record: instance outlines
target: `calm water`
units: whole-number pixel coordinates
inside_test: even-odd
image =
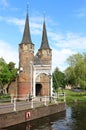
[[[5,129],[8,130],[86,130],[86,104],[82,105],[84,104],[80,104],[80,105],[67,106],[66,112],[58,113],[60,114],[55,114],[51,116],[42,118],[31,122],[32,121],[25,123],[24,123],[14,126],[7,128]]]

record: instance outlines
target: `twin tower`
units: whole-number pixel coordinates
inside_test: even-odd
[[[23,36],[21,43],[19,45],[19,70],[18,87],[18,96],[21,97],[26,97],[30,94],[34,96],[32,97],[39,96],[51,96],[52,94],[52,75],[52,50],[49,45],[47,35],[45,20],[44,20],[43,24],[42,39],[40,47],[37,52],[35,56],[34,53],[34,44],[32,43],[30,31],[29,20],[28,14],[27,12]]]

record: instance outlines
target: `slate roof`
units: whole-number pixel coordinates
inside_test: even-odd
[[[29,23],[28,14],[27,12],[25,25],[23,36],[21,43],[26,43],[24,44],[31,43],[32,43],[31,39],[30,30]]]
[[[44,21],[43,26],[42,39],[40,49],[50,49],[48,42],[47,33],[46,29],[45,20]]]

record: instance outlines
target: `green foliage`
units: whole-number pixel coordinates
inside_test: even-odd
[[[5,85],[8,81],[9,83],[10,77],[10,73],[8,69],[8,67],[6,63],[3,59],[0,59],[0,82],[2,86]]]
[[[11,82],[13,79],[14,81],[17,75],[17,68],[15,68],[15,63],[14,62],[10,62],[8,65],[8,68],[10,72],[10,78]]]
[[[9,83],[16,78],[17,74],[17,69],[15,68],[15,64],[12,62],[11,61],[8,65],[3,58],[0,58],[0,85],[3,90],[3,86],[6,84],[10,84]]]
[[[69,67],[65,70],[66,80],[67,84],[69,84],[73,86],[78,87],[78,86],[82,88],[82,89],[86,89],[86,79],[85,81],[86,75],[86,70],[85,72],[86,68],[86,54],[85,53],[83,54],[77,53],[79,54],[75,54],[71,56],[67,59],[68,64],[69,62]]]
[[[86,88],[86,53],[80,54],[81,53],[76,53],[78,54],[75,54],[71,56],[67,59],[67,64],[68,62],[69,66],[64,72],[65,73],[61,72],[57,67],[53,73],[53,87],[55,91],[59,88],[57,87],[62,87],[62,88],[66,86],[64,85],[70,85],[74,87],[75,88],[79,87],[80,88],[85,90]]]
[[[73,102],[86,102],[86,92],[77,92],[70,90],[64,90],[64,91],[66,95],[66,100],[67,104]]]
[[[75,84],[76,75],[75,74],[73,67],[69,67],[65,70],[66,82],[67,86],[68,84],[73,85]]]
[[[11,99],[10,95],[6,94],[2,95],[0,95],[0,100],[9,99]]]
[[[0,103],[2,103],[9,102],[11,99],[10,95],[6,94],[2,94],[4,95],[0,95]]]
[[[55,92],[58,88],[58,87],[62,87],[62,89],[65,85],[65,77],[64,73],[63,73],[57,68],[56,68],[52,75],[53,77],[53,87]]]

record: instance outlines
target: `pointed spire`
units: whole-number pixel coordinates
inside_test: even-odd
[[[45,16],[44,18],[43,29],[42,36],[42,40],[40,49],[50,49],[48,42],[47,34],[46,29],[45,20]]]
[[[31,43],[32,43],[30,33],[29,21],[28,16],[28,12],[27,12],[25,25],[23,36],[21,44],[22,43],[26,43],[24,44]],[[28,9],[27,8],[27,10],[28,10]]]

